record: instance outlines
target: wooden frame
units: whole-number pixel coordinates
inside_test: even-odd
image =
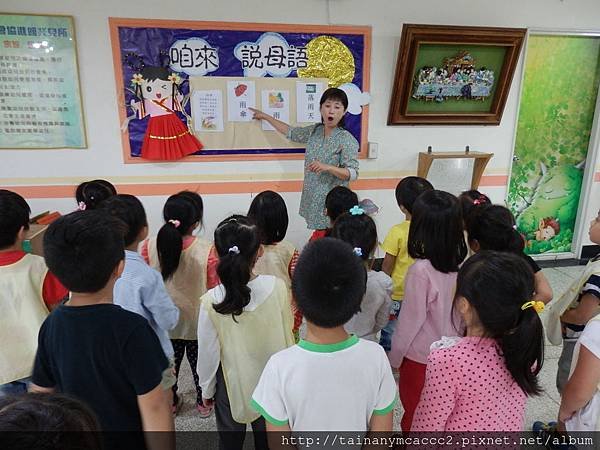
[[[123,123],[127,115],[125,111],[125,98],[123,90],[124,82],[121,67],[121,51],[118,31],[119,27],[183,28],[193,30],[268,31],[286,33],[298,33],[349,34],[363,36],[364,40],[364,55],[361,68],[363,77],[362,91],[370,92],[371,30],[371,26],[348,26],[285,24],[182,20],[144,19],[108,17],[111,42],[120,123]],[[203,156],[199,155],[190,155],[178,160],[177,163],[184,162],[208,162],[300,160],[304,159],[304,153],[289,154],[226,155]],[[363,159],[367,158],[369,105],[362,105],[361,135],[358,158]],[[131,156],[129,138],[129,134],[126,130],[121,136],[123,160],[125,164],[148,164],[157,162]]]
[[[472,124],[499,125],[515,70],[526,33],[526,29],[427,25],[405,24],[402,33],[387,125],[468,125]],[[460,45],[471,46],[502,47],[506,49],[500,72],[495,79],[489,111],[462,112],[437,111],[433,106],[430,111],[409,111],[409,103],[413,91],[417,61],[422,44],[448,45],[450,49]]]
[[[439,159],[474,159],[473,171],[471,181],[471,189],[478,189],[480,182],[486,166],[494,154],[493,153],[473,152],[468,151],[462,152],[429,152],[419,152],[417,175],[422,178],[426,179],[430,168],[434,160]]]

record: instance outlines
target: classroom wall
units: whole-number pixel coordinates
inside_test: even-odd
[[[67,213],[76,206],[72,198],[47,198],[53,186],[75,186],[86,179],[105,178],[120,186],[120,191],[141,194],[150,190],[142,187],[155,184],[192,183],[204,196],[206,207],[206,222],[203,232],[209,236],[220,219],[231,213],[246,211],[254,192],[232,193],[223,182],[263,181],[276,191],[280,180],[302,180],[302,161],[263,161],[251,164],[231,162],[123,164],[108,23],[108,16],[116,17],[313,24],[372,25],[371,93],[372,97],[369,113],[369,140],[379,144],[379,159],[361,160],[361,179],[379,179],[384,189],[359,191],[359,196],[371,198],[382,208],[376,218],[381,238],[393,224],[402,219],[393,195],[395,180],[416,171],[418,153],[431,145],[435,151],[454,151],[469,145],[471,150],[495,153],[486,171],[481,188],[497,202],[504,201],[508,179],[516,118],[522,60],[517,69],[502,121],[501,126],[409,127],[392,127],[386,125],[402,23],[416,23],[568,29],[599,29],[600,3],[594,0],[478,0],[457,0],[450,2],[427,0],[372,0],[368,2],[355,0],[306,0],[299,2],[284,0],[182,0],[178,2],[105,0],[101,1],[63,0],[3,0],[1,9],[6,12],[73,15],[75,19],[83,100],[89,148],[84,150],[0,150],[0,184],[4,187],[30,192],[30,203],[34,213],[50,209]],[[284,192],[291,218],[288,237],[300,247],[309,234],[297,212],[300,196],[298,192]],[[148,211],[152,231],[156,232],[162,222],[161,209],[166,195],[140,195]],[[589,205],[585,205],[582,221],[588,224],[600,205],[600,184],[596,182],[592,185]],[[583,244],[589,243],[586,232]]]

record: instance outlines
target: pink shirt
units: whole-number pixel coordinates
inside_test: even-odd
[[[428,359],[425,383],[410,431],[500,431],[505,432],[522,430],[526,400],[526,394],[517,384],[507,369],[498,345],[494,339],[477,337],[465,337],[453,346],[432,351]]]
[[[436,270],[431,264],[429,260],[418,258],[408,270],[405,280],[404,298],[398,319],[392,339],[392,345],[389,357],[392,367],[399,367],[405,357],[421,364],[426,364],[431,344],[445,336],[453,336],[459,334],[454,325],[461,326],[461,321],[457,314],[453,322],[451,316],[456,284],[457,273],[453,272],[445,274]]]

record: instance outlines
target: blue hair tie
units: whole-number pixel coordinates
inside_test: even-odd
[[[362,257],[363,253],[362,254],[362,249],[359,247],[355,247],[353,250],[354,254],[358,256],[358,257]]]
[[[350,214],[354,216],[356,215],[360,215],[364,214],[364,211],[359,205],[355,205],[349,210]]]

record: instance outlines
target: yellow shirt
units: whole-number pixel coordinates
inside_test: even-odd
[[[388,233],[381,247],[387,253],[396,257],[395,263],[391,275],[393,284],[392,299],[396,301],[401,301],[404,297],[404,280],[408,269],[414,261],[408,254],[407,246],[410,223],[410,221],[405,221],[399,224],[394,225]]]

